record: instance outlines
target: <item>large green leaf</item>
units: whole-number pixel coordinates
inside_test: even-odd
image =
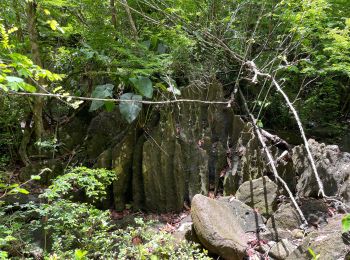
[[[7,84],[7,85],[11,90],[16,91],[20,90],[21,89],[28,92],[34,92],[36,91],[36,87],[27,83],[21,78],[13,76],[6,76]]]
[[[129,79],[133,84],[133,85],[141,95],[146,97],[148,98],[152,98],[153,94],[153,89],[152,82],[148,77],[138,76],[139,77]]]
[[[142,96],[138,95],[136,95],[133,93],[125,93],[119,98],[122,100],[128,100],[130,101],[121,101],[120,105],[119,106],[120,112],[125,119],[130,123],[134,121],[137,117],[142,108],[142,104],[136,101],[142,101]],[[131,101],[130,100],[135,100],[135,102]]]
[[[100,85],[96,86],[95,90],[93,91],[92,96],[94,98],[103,98],[112,97],[113,95],[113,93],[114,85],[110,84],[106,84],[104,85]],[[91,112],[96,110],[103,106],[105,103],[105,101],[101,101],[95,100],[93,101],[92,102],[89,111]]]

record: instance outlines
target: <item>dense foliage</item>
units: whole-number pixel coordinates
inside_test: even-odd
[[[11,256],[11,259],[35,259],[45,257],[45,259],[176,259],[208,259],[205,254],[198,249],[196,245],[183,241],[179,243],[169,234],[164,231],[159,232],[153,221],[144,222],[142,218],[135,218],[135,225],[129,226],[125,229],[118,229],[113,222],[108,211],[103,211],[96,208],[89,203],[73,202],[75,192],[83,189],[87,196],[95,200],[102,200],[106,192],[106,188],[115,178],[113,172],[102,169],[90,169],[83,167],[78,167],[55,179],[52,185],[40,195],[42,201],[39,205],[32,202],[21,204],[5,204],[0,211],[0,259],[6,259]]]
[[[241,102],[235,90],[240,89],[246,97],[250,109],[257,119],[258,125],[270,128],[276,131],[296,128],[296,124],[272,83],[272,77],[279,82],[300,114],[304,125],[314,135],[318,129],[325,129],[327,137],[333,137],[332,133],[340,133],[347,128],[350,112],[350,1],[346,0],[221,0],[1,0],[0,8],[0,200],[14,194],[27,194],[33,191],[26,185],[41,178],[39,173],[23,184],[9,173],[17,166],[30,165],[43,159],[68,156],[66,168],[74,164],[71,160],[77,151],[68,151],[56,134],[59,128],[80,113],[90,118],[103,110],[110,111],[118,109],[126,122],[145,129],[151,119],[151,110],[162,109],[161,105],[145,105],[141,101],[160,101],[180,99],[182,87],[191,85],[202,89],[215,80],[224,86],[225,98],[232,100],[238,112]],[[107,212],[95,208],[94,202],[107,195],[109,186],[116,177],[111,171],[76,167],[54,181],[41,196],[45,203],[17,205],[9,204],[0,209],[0,257],[36,257],[35,252],[50,259],[120,258],[155,259],[174,258],[174,251],[181,259],[206,258],[193,244],[176,244],[169,235],[157,232],[150,224],[138,219],[136,226],[116,231]],[[79,189],[83,190],[90,203],[74,200],[70,196]],[[44,238],[43,246],[32,240],[33,232]],[[138,238],[143,243],[136,243],[134,238]],[[254,68],[260,69],[258,75]]]

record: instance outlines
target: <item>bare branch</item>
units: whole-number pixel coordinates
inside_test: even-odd
[[[324,190],[323,184],[318,174],[314,160],[307,140],[305,134],[301,121],[298,114],[296,110],[290,101],[288,97],[284,91],[283,91],[278,83],[274,77],[271,77],[272,81],[276,88],[278,92],[280,92],[284,99],[285,99],[286,103],[293,114],[299,128],[302,138],[304,142],[305,148],[307,152],[308,158],[315,176],[319,187],[319,191],[318,195],[322,194],[322,197],[326,197]]]
[[[5,92],[5,94],[12,95],[34,96],[48,97],[61,98],[73,99],[77,100],[90,101],[108,101],[118,103],[122,102],[137,103],[155,105],[159,104],[160,105],[164,104],[183,103],[191,103],[212,104],[219,104],[228,105],[230,101],[212,101],[206,100],[184,99],[168,100],[162,101],[158,101],[136,100],[130,100],[106,98],[101,98],[83,97],[68,95],[55,94],[47,93],[38,93],[18,92]]]
[[[309,224],[308,223],[296,201],[286,182],[280,177],[277,171],[274,160],[269,149],[267,147],[262,135],[261,130],[257,125],[256,123],[256,119],[254,117],[250,112],[245,98],[241,90],[239,90],[240,96],[243,102],[244,107],[252,122],[259,141],[261,144],[265,153],[266,153],[269,163],[268,165],[270,166],[273,172],[275,179],[279,181],[287,192],[301,219],[305,227]]]

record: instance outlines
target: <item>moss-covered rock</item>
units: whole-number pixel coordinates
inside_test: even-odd
[[[112,112],[102,112],[92,119],[87,130],[87,134],[84,145],[86,149],[86,153],[89,159],[94,159],[98,157],[103,151],[116,144],[120,142],[126,134],[128,127],[127,123],[122,118],[118,110],[116,110]]]
[[[64,172],[65,165],[64,164],[61,160],[57,159],[52,159],[50,160],[43,160],[38,162],[34,162],[27,166],[22,168],[20,171],[19,178],[21,182],[24,182],[30,179],[32,175],[37,175],[41,173],[43,171],[41,175],[40,183],[45,185],[50,184],[52,180],[58,176],[63,174]],[[45,170],[46,168],[50,169],[46,172]]]
[[[155,211],[178,211],[182,208],[184,200],[185,190],[184,172],[181,167],[182,167],[181,147],[174,136],[174,131],[172,119],[170,118],[166,121],[161,122],[158,128],[150,134],[150,136],[143,146],[142,167],[142,174],[146,208]]]
[[[195,194],[208,194],[210,185],[214,189],[217,185],[220,172],[224,169],[227,163],[226,158],[226,146],[229,128],[225,126],[228,120],[221,118],[232,116],[224,113],[225,107],[218,105],[209,105],[194,103],[185,103],[177,106],[165,108],[161,111],[159,123],[155,128],[146,135],[147,139],[143,146],[142,165],[142,175],[146,209],[161,211],[181,211],[184,201],[190,201]],[[220,85],[214,84],[205,90],[196,89],[189,87],[182,89],[182,98],[217,100],[223,99],[223,93]]]
[[[123,210],[125,206],[126,200],[127,191],[130,186],[132,175],[132,164],[134,148],[136,140],[136,135],[135,131],[130,131],[123,139],[123,140],[114,147],[111,154],[112,158],[112,168],[115,172],[117,176],[117,180],[113,184],[113,189],[115,209],[119,211]]]

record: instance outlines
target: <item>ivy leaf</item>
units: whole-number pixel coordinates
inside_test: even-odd
[[[167,46],[161,43],[159,43],[157,47],[157,52],[158,54],[162,54],[166,53],[166,52],[168,48]]]
[[[146,97],[148,98],[152,98],[153,94],[153,90],[152,81],[147,77],[139,76],[136,78],[132,78],[128,79],[133,83],[133,85],[138,91],[141,95]]]
[[[113,93],[114,85],[110,84],[106,84],[104,85],[100,85],[96,86],[95,90],[93,91],[92,96],[94,98],[103,98],[112,97],[113,95]],[[95,101],[92,101],[89,111],[91,112],[96,110],[103,106],[106,103],[103,101],[93,100]]]
[[[142,104],[138,102],[133,102],[127,101],[129,102],[123,101],[120,102],[119,108],[120,112],[122,115],[127,121],[129,123],[133,122],[137,117],[142,108]],[[119,98],[122,100],[129,100],[142,101],[142,96],[138,95],[136,95],[133,93],[125,93]]]
[[[347,232],[350,231],[350,214],[346,215],[346,216],[342,218],[342,226],[343,232]]]

